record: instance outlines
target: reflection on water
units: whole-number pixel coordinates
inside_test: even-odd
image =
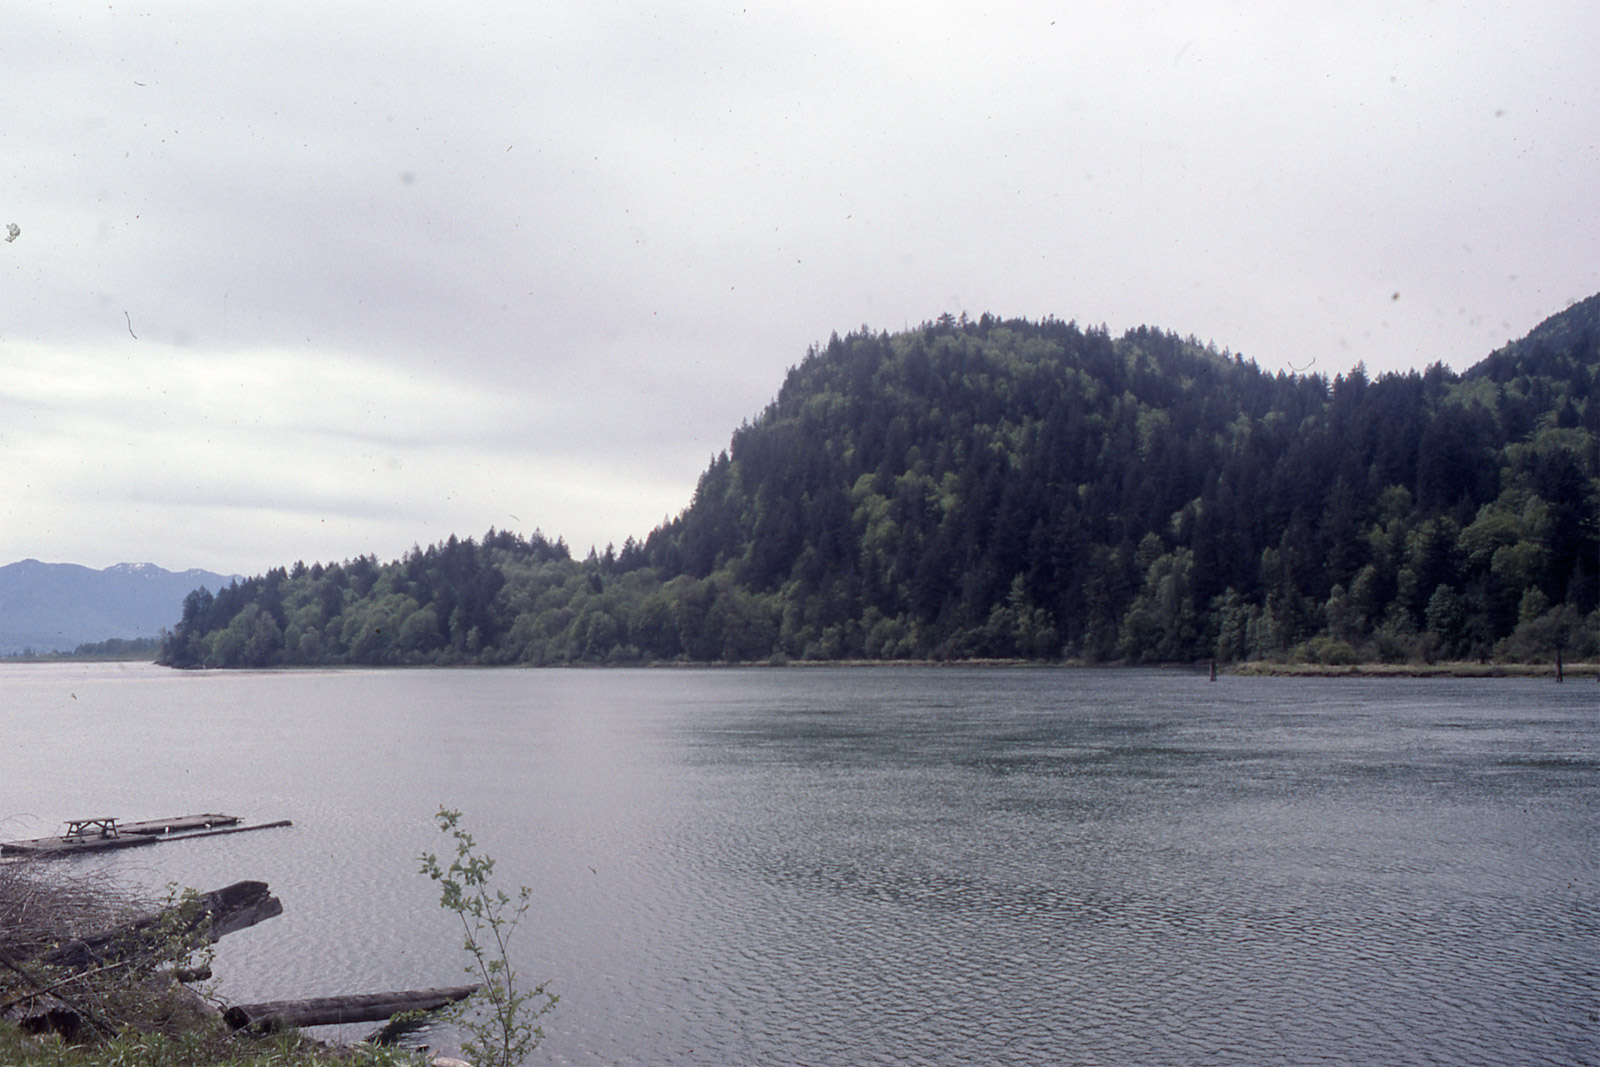
[[[534,886],[537,904],[518,940],[519,962],[562,994],[542,1057],[562,1063],[801,1064],[1583,1063],[1600,1061],[1600,703],[1586,687],[1525,681],[1219,679],[1181,673],[892,668],[713,671],[454,671],[177,675],[146,667],[0,667],[6,752],[0,806],[8,836],[30,836],[84,812],[143,817],[213,809],[296,821],[295,829],[177,844],[80,862],[153,884],[266,878],[285,902],[285,916],[222,942],[223,993],[243,1000],[452,983],[458,941],[414,863],[418,852],[444,845],[428,818],[441,803],[459,808],[509,880]]]

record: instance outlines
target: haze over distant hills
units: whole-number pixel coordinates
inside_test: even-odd
[[[158,637],[162,629],[173,627],[181,615],[184,596],[202,586],[217,591],[237,578],[199,569],[171,572],[150,563],[122,563],[100,570],[68,563],[45,563],[32,558],[0,567],[0,656],[31,650],[37,652],[70,651],[80,644],[115,638]]]

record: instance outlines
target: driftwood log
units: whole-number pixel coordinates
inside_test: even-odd
[[[44,964],[80,969],[157,950],[159,939],[175,932],[193,932],[209,919],[208,936],[212,941],[282,913],[282,903],[271,894],[266,882],[242,881],[199,896],[199,906],[173,931],[170,920],[176,908],[144,918],[101,934],[64,944],[39,957]]]
[[[115,1029],[69,999],[62,990],[80,980],[162,949],[163,938],[204,928],[211,941],[282,913],[282,905],[264,882],[244,881],[199,896],[196,908],[175,907],[91,937],[69,942],[34,958],[40,963],[73,971],[73,975],[50,982],[0,953],[0,964],[23,978],[31,990],[4,1006],[9,1009],[27,1000],[39,1005],[21,1022],[29,1026],[74,1033],[82,1022],[108,1035]],[[422,1015],[465,999],[481,988],[476,985],[234,1005],[223,1013],[224,1020],[235,1029],[266,1033],[288,1027],[391,1021],[373,1037],[380,1043],[420,1024],[414,1017],[394,1023],[394,1016]],[[204,1003],[178,983],[202,976],[177,970],[166,977],[176,994]]]
[[[469,997],[479,986],[464,986],[268,1002],[232,1006],[223,1013],[225,1021],[235,1029],[270,1033],[281,1028],[382,1021],[403,1013],[433,1011]]]

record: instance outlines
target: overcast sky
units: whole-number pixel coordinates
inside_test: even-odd
[[[1593,2],[1280,2],[648,3],[50,3],[7,3],[0,53],[0,224],[21,230],[0,248],[0,564],[27,557],[101,567],[125,560],[250,574],[283,562],[398,556],[412,545],[499,528],[564,537],[576,552],[646,533],[687,504],[699,473],[741,420],[757,415],[810,344],[861,326],[896,331],[948,312],[1071,319],[1120,331],[1145,323],[1226,346],[1269,369],[1400,371],[1441,361],[1459,371],[1600,286],[1600,11]]]

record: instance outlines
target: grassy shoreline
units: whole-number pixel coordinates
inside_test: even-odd
[[[1335,664],[1283,663],[1267,661],[1250,661],[1219,666],[1219,673],[1242,676],[1311,677],[1438,678],[1536,678],[1557,679],[1557,667],[1553,664],[1504,663],[1481,663],[1473,661],[1451,661],[1428,664],[1410,663],[1393,664],[1379,663]],[[1600,676],[1600,662],[1566,663],[1561,670],[1566,681],[1593,680]]]
[[[662,660],[623,663],[499,664],[286,665],[246,669],[254,673],[440,670],[747,670],[843,668],[923,668],[1040,669],[1063,668],[1100,671],[1131,669],[1207,672],[1210,661],[1130,663],[1124,661],[1042,660],[983,658],[951,660],[921,659],[857,659],[809,660],[784,658],[733,662]],[[1452,661],[1391,663],[1377,661],[1341,664],[1257,660],[1217,663],[1217,674],[1246,677],[1556,678],[1557,670],[1553,663]],[[91,657],[64,655],[45,657],[4,656],[0,663],[123,662],[153,662],[146,658]],[[1583,661],[1564,664],[1562,671],[1567,681],[1600,678],[1600,662]],[[213,670],[247,670],[242,668],[209,668]],[[177,670],[208,670],[204,668],[173,668]]]
[[[1217,674],[1246,677],[1345,677],[1556,678],[1557,670],[1553,663],[1442,661],[1431,663],[1386,663],[1374,661],[1351,664],[1324,664],[1259,660],[1217,663]],[[718,664],[653,664],[662,667],[784,667],[803,668],[833,667],[1026,668],[1066,668],[1103,671],[1130,669],[1171,670],[1200,673],[1209,671],[1209,661],[1135,664],[1123,662],[1094,663],[1077,661],[976,659],[968,660],[870,660],[792,661],[784,663]],[[1565,663],[1562,670],[1566,680],[1600,678],[1600,662]]]

